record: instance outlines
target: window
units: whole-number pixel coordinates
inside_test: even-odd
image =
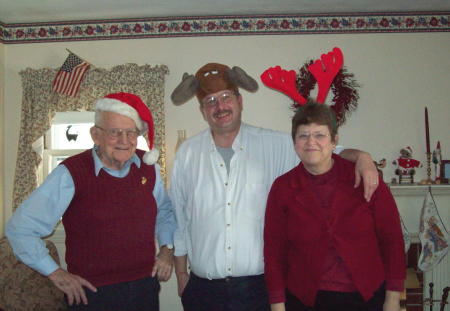
[[[90,135],[90,129],[94,124],[94,112],[85,111],[81,112],[72,111],[70,112],[57,112],[44,138],[43,162],[38,175],[39,184],[41,183],[52,170],[65,159],[71,156],[82,152],[93,147],[93,142]],[[148,150],[148,146],[143,136],[139,136],[137,148],[144,150]]]

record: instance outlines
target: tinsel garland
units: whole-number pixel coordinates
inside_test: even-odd
[[[361,86],[354,80],[354,74],[348,72],[344,66],[335,77],[331,85],[331,89],[334,95],[332,99],[333,104],[330,107],[336,112],[337,124],[339,126],[345,123],[346,120],[350,115],[352,111],[356,110],[358,105],[359,95],[357,88]],[[303,65],[299,70],[296,82],[298,91],[306,98],[309,98],[311,92],[314,88],[317,82],[313,75],[309,72],[308,67],[313,63],[312,59]],[[291,107],[295,110],[300,107],[295,101]]]

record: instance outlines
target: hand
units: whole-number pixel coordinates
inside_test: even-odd
[[[152,272],[152,277],[153,277],[157,276],[159,281],[163,281],[164,282],[169,280],[171,276],[173,267],[173,250],[168,249],[166,246],[160,247],[160,251],[156,258],[156,259]]]
[[[89,289],[94,292],[97,292],[97,289],[89,282],[81,277],[77,275],[72,274],[60,268],[59,268],[48,276],[55,286],[62,291],[67,295],[68,303],[70,306],[74,303],[78,305],[81,302],[87,306],[88,302],[83,286]]]
[[[400,311],[400,292],[396,292],[387,290],[386,293],[385,301],[383,305],[383,311]]]
[[[355,183],[354,188],[358,187],[360,183],[362,177],[364,184],[364,197],[368,203],[378,186],[379,175],[372,158],[368,153],[361,152],[358,157],[356,162],[355,169]]]
[[[387,290],[386,293],[386,298],[384,299],[383,310],[384,311],[400,311],[400,293],[398,292],[391,291]]]
[[[383,311],[399,311],[401,310],[399,301],[397,302],[389,301],[391,302],[385,301],[383,305]]]
[[[176,274],[177,280],[178,289],[178,293],[179,297],[181,297],[189,280],[189,274],[186,272],[181,272]]]
[[[279,303],[271,304],[271,311],[285,311],[285,303],[283,302],[284,303]]]

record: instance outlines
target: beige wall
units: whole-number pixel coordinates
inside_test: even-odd
[[[4,125],[5,127],[4,118],[4,94],[5,76],[4,72],[5,68],[5,49],[4,45],[0,42],[0,237],[4,236],[3,235],[4,227],[4,213],[5,209],[4,208],[5,204],[4,203],[4,175],[5,177],[4,170]]]
[[[280,65],[288,69],[296,69],[309,59],[336,46],[341,47],[344,53],[346,66],[354,74],[361,85],[359,106],[341,130],[341,144],[369,151],[375,159],[387,158],[389,163],[397,158],[400,147],[412,146],[415,158],[425,161],[425,147],[423,113],[426,104],[429,108],[432,144],[440,139],[444,148],[443,153],[444,158],[450,158],[450,136],[449,107],[450,89],[448,85],[450,66],[447,53],[450,49],[450,33],[419,33],[415,34],[376,34],[340,35],[240,36],[152,39],[12,45],[6,45],[5,52],[9,56],[6,64],[5,99],[5,146],[5,186],[6,218],[10,216],[11,197],[20,121],[21,83],[18,72],[26,68],[59,67],[67,56],[66,47],[97,66],[107,68],[121,63],[156,64],[166,64],[170,71],[166,85],[166,121],[168,160],[169,169],[172,163],[177,129],[185,129],[189,137],[207,126],[198,112],[197,103],[193,100],[181,107],[174,107],[169,100],[170,93],[176,86],[184,72],[192,73],[200,66],[207,62],[214,61],[240,66],[256,78],[269,66]],[[244,120],[253,124],[288,131],[290,126],[290,99],[261,85],[257,94],[244,94]],[[394,167],[390,164],[384,169],[386,181],[394,176]],[[424,177],[425,169],[419,169],[417,179]]]
[[[67,56],[66,47],[97,66],[107,68],[121,63],[154,64],[166,64],[170,71],[166,85],[166,138],[169,170],[172,166],[177,129],[185,129],[189,137],[207,126],[199,114],[197,104],[194,99],[182,107],[174,107],[170,101],[170,94],[179,82],[184,72],[194,73],[196,69],[207,62],[218,62],[240,66],[256,78],[269,66],[280,65],[287,69],[298,69],[306,60],[318,56],[336,46],[342,47],[346,65],[361,85],[359,106],[340,131],[342,145],[349,147],[356,147],[370,152],[376,160],[383,158],[388,159],[388,166],[384,169],[386,182],[394,176],[394,167],[390,163],[397,158],[401,147],[411,146],[417,159],[425,161],[424,114],[425,105],[429,106],[432,145],[440,138],[443,148],[443,158],[450,159],[450,89],[449,84],[450,62],[447,54],[450,49],[450,33],[432,33],[398,34],[392,34],[241,36],[148,39],[87,42],[19,44],[7,45],[2,53],[8,55],[5,72],[8,78],[4,83],[5,96],[4,129],[4,159],[5,167],[4,180],[6,219],[11,215],[11,197],[19,131],[21,96],[21,82],[18,72],[26,68],[59,67]],[[252,124],[286,131],[290,130],[290,100],[286,97],[261,85],[257,94],[244,94],[244,120]],[[178,301],[174,296],[176,285],[171,280],[171,289],[162,292],[162,300]],[[426,169],[419,169],[417,180],[424,177]]]

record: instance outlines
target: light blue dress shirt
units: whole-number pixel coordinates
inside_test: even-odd
[[[63,165],[58,165],[48,176],[41,186],[36,189],[19,207],[7,223],[5,232],[16,256],[27,265],[44,275],[48,275],[60,267],[51,257],[41,238],[50,235],[70,204],[75,192],[74,182],[68,169]],[[165,190],[160,174],[160,167],[155,164],[156,177],[155,186],[153,192],[157,205],[158,210],[156,220],[156,235],[159,245],[173,244],[173,234],[176,228],[176,222],[171,202]],[[142,162],[136,154],[129,160],[125,164],[121,170],[107,169],[92,148],[96,177],[102,169],[114,177],[122,178],[128,175],[131,165],[134,164],[139,168]]]

